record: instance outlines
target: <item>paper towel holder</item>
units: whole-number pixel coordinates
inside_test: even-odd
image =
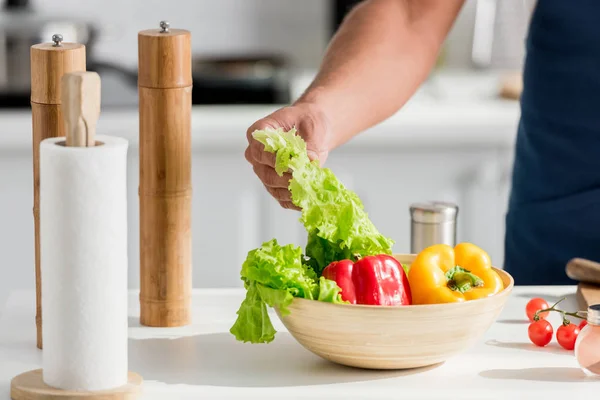
[[[20,374],[13,378],[11,382],[11,390],[10,394],[12,400],[55,400],[60,399],[71,400],[75,399],[98,400],[131,400],[136,398],[139,394],[142,383],[142,377],[136,373],[129,371],[128,376],[128,383],[122,387],[94,392],[84,391],[73,391],[63,390],[51,387],[45,384],[43,380],[43,373],[42,369],[37,369]]]
[[[102,143],[95,140],[96,125],[100,112],[100,79],[98,74],[94,72],[73,72],[63,75],[61,82],[61,97],[66,135],[66,140],[60,143],[69,147],[93,147]],[[51,387],[44,382],[42,368],[25,372],[14,377],[11,381],[10,395],[12,400],[55,400],[60,399],[71,400],[75,399],[98,400],[133,400],[140,394],[143,378],[135,372],[128,371],[126,384],[122,386],[105,390],[91,391],[72,391]]]

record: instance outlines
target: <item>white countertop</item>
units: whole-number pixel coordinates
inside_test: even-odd
[[[193,324],[184,328],[142,328],[138,322],[139,309],[136,290],[130,293],[129,365],[145,378],[142,399],[294,399],[453,399],[502,399],[557,398],[561,394],[574,398],[594,398],[600,388],[600,380],[586,377],[577,366],[573,353],[562,349],[553,341],[547,348],[537,348],[528,342],[524,310],[526,302],[533,296],[544,296],[549,302],[564,296],[569,297],[562,304],[565,309],[575,309],[574,287],[516,287],[500,318],[473,348],[439,366],[407,371],[371,371],[342,367],[323,360],[304,349],[287,333],[277,317],[272,314],[272,319],[278,332],[275,341],[266,345],[243,344],[235,341],[228,331],[236,317],[235,313],[244,295],[243,291],[236,289],[210,290],[195,290],[193,297]],[[14,291],[9,297],[0,318],[0,399],[8,399],[10,382],[13,376],[42,366],[42,352],[35,347],[35,327],[34,320],[35,298],[33,291]],[[555,325],[560,320],[555,312],[550,319]]]
[[[512,147],[520,113],[519,102],[497,98],[498,76],[486,74],[444,72],[428,80],[409,103],[393,116],[346,144],[345,148],[371,146],[489,146]],[[274,111],[281,106],[194,106],[192,112],[193,148],[223,148],[242,149],[246,146],[245,132],[252,123]],[[0,111],[0,150],[29,150],[31,145],[31,111],[26,109],[21,111],[9,110]],[[103,108],[98,125],[98,133],[120,136],[130,141],[131,147],[137,147],[139,119],[137,108],[117,109]],[[293,91],[300,92],[310,81],[299,77],[294,84],[298,87]]]

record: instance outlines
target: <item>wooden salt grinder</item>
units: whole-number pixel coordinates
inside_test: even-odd
[[[192,85],[191,62],[191,35],[189,31],[169,28],[168,22],[162,20],[160,29],[140,31],[138,37],[139,140],[140,173],[139,178],[140,224],[140,321],[142,325],[157,327],[171,327],[187,325],[191,319],[191,195],[191,103]]]
[[[61,79],[64,73],[86,70],[86,53],[84,45],[75,43],[63,43],[60,33],[52,36],[53,43],[45,43],[33,45],[30,50],[31,66],[31,93],[33,148],[34,204],[33,210],[35,235],[36,316],[37,338],[37,347],[42,350],[43,344],[42,332],[41,277],[39,207],[40,203],[39,194],[39,147],[42,140],[48,138],[65,136],[64,124],[61,109]]]

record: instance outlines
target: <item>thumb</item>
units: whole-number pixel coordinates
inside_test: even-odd
[[[309,158],[311,161],[318,160],[319,158],[319,156],[317,152],[313,150],[307,149],[307,154]]]
[[[308,157],[311,161],[318,160],[320,166],[323,166],[326,160],[328,155],[328,151],[320,151],[316,150],[311,146],[307,143],[307,153]]]

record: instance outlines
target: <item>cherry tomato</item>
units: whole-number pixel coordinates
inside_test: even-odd
[[[580,331],[580,328],[576,325],[572,323],[566,325],[562,325],[557,329],[556,336],[557,340],[561,347],[567,350],[573,350],[575,346],[575,342]]]
[[[531,323],[528,328],[528,334],[529,338],[536,346],[543,347],[550,343],[553,335],[553,327],[547,320],[542,319]]]
[[[579,329],[582,330],[587,324],[587,320],[583,320],[579,325]]]
[[[529,320],[533,321],[535,313],[539,310],[550,308],[549,304],[545,300],[541,298],[532,298],[527,304],[526,309],[526,313]],[[550,312],[539,313],[539,319],[546,319],[549,313]]]

